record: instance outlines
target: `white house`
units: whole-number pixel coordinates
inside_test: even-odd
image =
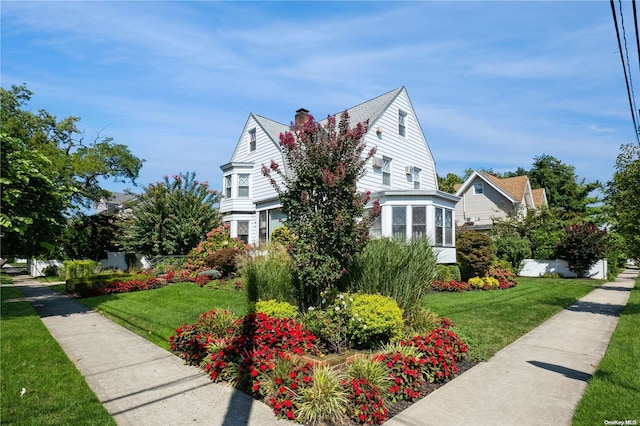
[[[370,207],[375,200],[379,200],[382,210],[381,215],[370,231],[374,237],[393,237],[405,240],[420,236],[429,236],[438,250],[440,263],[456,263],[454,217],[455,207],[458,197],[439,190],[434,160],[411,103],[405,87],[401,87],[348,109],[351,126],[369,119],[369,129],[364,138],[367,147],[377,147],[377,153],[368,166],[365,174],[358,184],[358,191],[371,191]],[[272,231],[287,220],[281,211],[277,193],[261,170],[263,164],[268,166],[273,160],[282,166],[286,166],[278,135],[289,130],[291,126],[251,113],[245,124],[230,162],[221,166],[223,173],[223,196],[220,207],[224,222],[230,224],[230,234],[252,244],[259,244],[267,241]],[[308,111],[300,108],[295,115],[295,123],[306,121]]]
[[[538,211],[541,207],[547,205],[545,188],[533,189],[527,176],[519,176],[507,178],[500,178],[483,171],[476,171],[462,184],[457,187],[456,196],[461,197],[456,205],[455,216],[456,226],[466,225],[467,228],[481,230],[491,228],[495,219],[504,219],[509,217],[520,218],[529,213]]]

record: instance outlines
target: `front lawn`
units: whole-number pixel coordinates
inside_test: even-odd
[[[116,425],[91,390],[83,377],[46,328],[29,302],[1,303],[1,317],[0,322],[2,330],[0,366],[0,396],[3,425],[75,425],[80,424],[103,425]]]
[[[576,410],[573,421],[573,425],[585,425],[606,424],[605,421],[633,421],[640,422],[640,375],[637,370],[640,365],[640,278],[638,278],[628,300],[627,306],[621,314],[615,331],[604,356],[589,383],[585,393]]]
[[[194,323],[201,313],[214,309],[227,309],[240,316],[247,313],[247,300],[245,291],[225,290],[214,290],[207,288],[202,288],[192,283],[179,283],[157,289],[78,299],[78,301],[88,307],[97,311],[121,325],[146,338],[164,349],[169,349],[168,338],[174,334],[176,328],[186,323]]]
[[[425,306],[439,315],[451,318],[458,327],[459,334],[466,341],[470,348],[470,357],[484,361],[500,350],[591,291],[604,282],[604,280],[545,278],[525,278],[519,277],[517,286],[509,289],[496,291],[476,291],[457,293],[431,293],[426,296]]]
[[[456,324],[461,336],[470,344],[470,356],[475,359],[484,360],[588,293],[604,281],[591,280],[540,278],[519,278],[517,287],[495,291],[477,291],[457,293],[431,293],[426,296],[425,306],[439,315],[451,318]],[[78,299],[79,302],[101,313],[165,349],[169,348],[168,339],[177,327],[187,323],[194,323],[200,313],[215,309],[228,309],[241,316],[247,312],[246,292],[242,291],[208,289],[189,283],[182,283],[154,290]]]

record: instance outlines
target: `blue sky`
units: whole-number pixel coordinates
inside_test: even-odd
[[[117,191],[147,184],[179,172],[195,171],[199,180],[208,180],[215,189],[223,186],[220,165],[228,162],[250,112],[289,124],[297,108],[305,107],[319,119],[405,85],[436,161],[438,175],[461,174],[468,168],[490,168],[499,172],[530,167],[534,156],[549,154],[574,167],[581,179],[606,181],[611,178],[620,145],[635,141],[624,79],[609,2],[244,2],[2,1],[1,64],[2,87],[24,83],[35,93],[29,106],[34,111],[42,107],[60,118],[77,115],[88,138],[99,132],[129,146],[134,154],[146,160],[136,186],[105,182],[105,188]],[[627,34],[634,73],[637,65],[632,33]],[[632,18],[629,2],[624,4],[627,29]]]

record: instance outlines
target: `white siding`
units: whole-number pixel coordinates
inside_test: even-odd
[[[368,190],[373,192],[388,190],[414,189],[414,184],[411,176],[405,173],[405,166],[413,166],[421,169],[421,189],[437,189],[435,165],[414,111],[404,90],[385,111],[378,120],[370,124],[369,130],[365,136],[365,142],[368,150],[373,147],[377,148],[376,157],[380,158],[384,156],[392,159],[391,166],[391,186],[382,185],[382,169],[374,168],[369,162],[366,166],[366,174],[359,182],[358,189],[362,191]],[[399,135],[398,128],[398,114],[400,110],[406,113],[406,133],[404,137]],[[383,132],[379,135],[375,134],[378,128]]]

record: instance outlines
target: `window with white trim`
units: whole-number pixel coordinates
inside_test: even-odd
[[[475,195],[479,195],[484,193],[484,187],[483,182],[478,182],[473,184],[474,193]]]
[[[445,246],[453,246],[453,211],[450,209],[445,209],[444,234],[444,242]]]
[[[421,175],[420,177],[421,171],[422,170],[414,166],[412,178],[414,186],[414,189],[420,189],[420,181]]]
[[[412,239],[417,238],[423,238],[427,235],[426,210],[426,206],[412,206]]]
[[[248,174],[239,174],[238,177],[238,197],[249,197],[249,187],[250,175]]]
[[[392,206],[392,234],[393,238],[402,241],[406,241],[406,231],[407,227],[406,218],[406,206]]]
[[[398,116],[398,123],[399,135],[401,136],[405,136],[406,134],[406,118],[407,114],[403,111],[399,111]]]
[[[369,233],[371,237],[376,238],[381,238],[382,236],[382,227],[381,214],[378,214],[373,220],[370,226]],[[366,213],[370,216],[373,210],[371,209],[367,209]]]
[[[263,210],[259,212],[259,243],[266,243],[268,240],[268,210]]]
[[[391,161],[392,159],[387,157],[383,157],[382,176],[382,183],[385,185],[391,185]]]
[[[238,221],[237,224],[237,238],[242,241],[246,244],[248,244],[249,238],[249,221]]]
[[[443,242],[443,217],[444,213],[442,208],[435,208],[435,246],[442,246]]]
[[[435,208],[435,246],[453,246],[454,235],[453,218],[453,210],[442,208]]]
[[[224,194],[227,199],[230,199],[232,196],[232,175],[227,175],[224,177],[225,181],[224,186],[225,190]]]
[[[251,152],[256,150],[256,129],[253,129],[249,131],[249,149]]]

